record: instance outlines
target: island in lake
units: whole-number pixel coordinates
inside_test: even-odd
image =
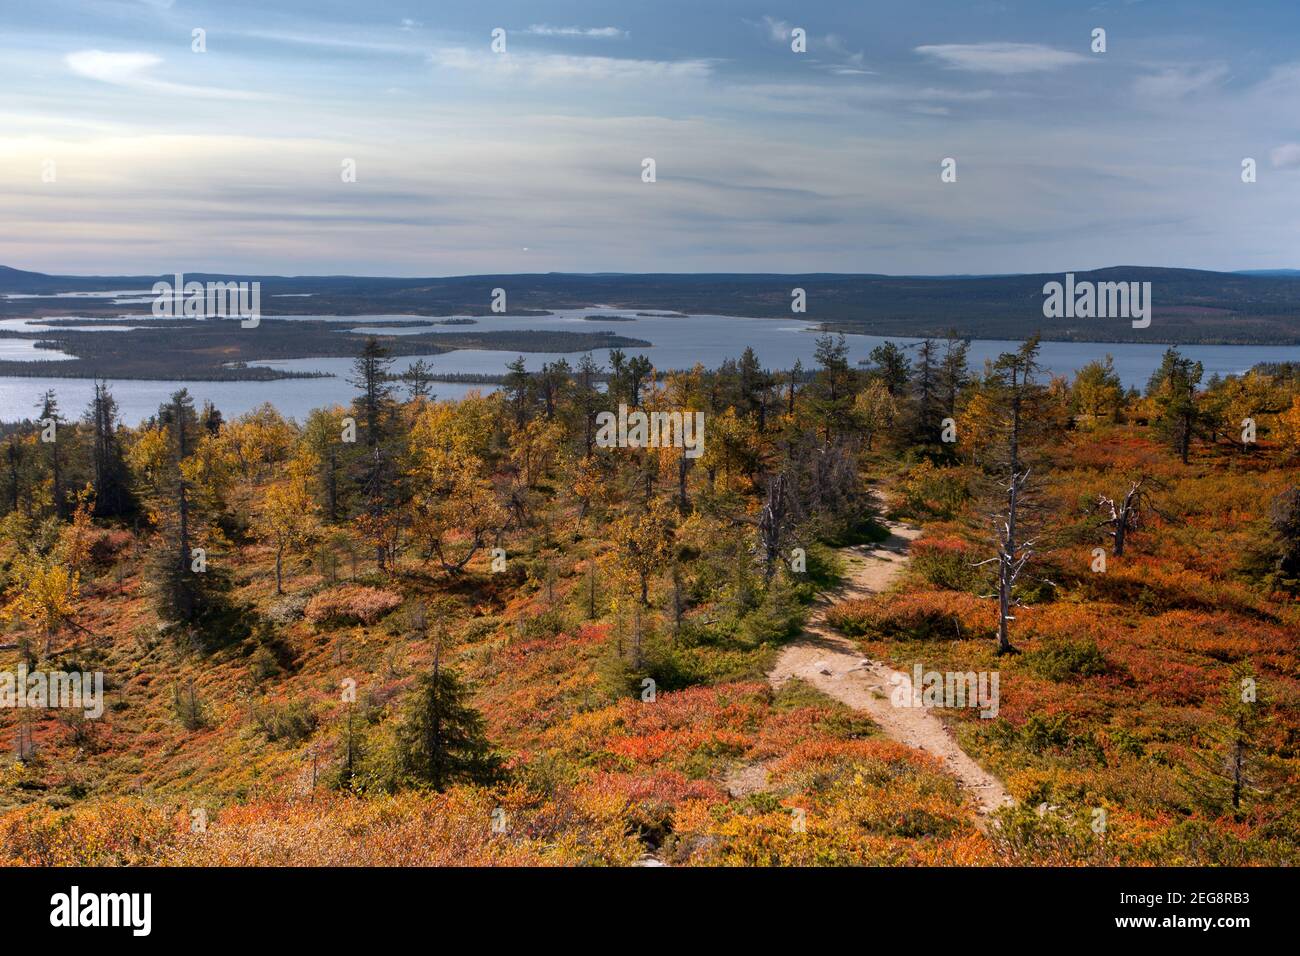
[[[130,316],[116,319],[43,319],[39,331],[0,330],[0,337],[32,341],[37,349],[52,350],[52,360],[0,360],[0,376],[216,381],[245,380],[259,381],[320,376],[326,372],[290,371],[255,365],[292,359],[354,357],[365,338],[373,337],[393,356],[435,355],[461,348],[519,353],[577,353],[600,349],[649,347],[650,342],[601,331],[506,330],[421,333],[408,331],[423,325],[453,324],[415,319],[372,322],[359,329],[355,321],[262,319],[256,328],[242,328],[239,319],[148,320],[121,330],[132,321]]]

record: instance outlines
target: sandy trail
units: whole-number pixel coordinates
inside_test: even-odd
[[[895,672],[883,662],[865,659],[850,639],[836,633],[825,622],[825,613],[834,603],[879,593],[893,584],[907,561],[910,542],[920,535],[920,528],[886,520],[891,536],[879,545],[864,545],[841,549],[839,553],[849,563],[845,585],[832,594],[819,596],[801,638],[784,648],[768,678],[775,687],[794,677],[801,679],[827,695],[869,715],[890,738],[940,758],[946,768],[970,794],[982,816],[1013,802],[998,780],[983,769],[962,750],[946,726],[928,708],[899,708],[890,704],[891,679]],[[738,773],[726,781],[735,796],[755,790],[752,767],[744,778]]]

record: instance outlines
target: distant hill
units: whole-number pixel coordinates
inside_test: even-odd
[[[244,279],[262,281],[263,314],[313,314],[405,313],[432,316],[488,313],[493,288],[506,288],[511,312],[604,305],[612,308],[789,318],[792,288],[807,290],[807,312],[800,316],[842,331],[897,336],[936,336],[951,330],[973,338],[1018,339],[1037,331],[1050,340],[1255,344],[1300,344],[1300,271],[1230,272],[1127,266],[1077,272],[1075,280],[1152,282],[1153,318],[1150,328],[1135,329],[1124,319],[1046,319],[1042,313],[1044,283],[1062,280],[1063,273],[983,276],[894,276],[871,274],[578,274],[564,273],[413,278],[338,276],[236,276],[190,273],[187,280]],[[0,267],[0,292],[29,294],[148,288],[159,276],[52,276]],[[0,316],[67,314],[67,301],[0,300]],[[117,307],[108,302],[77,300],[77,314],[110,315],[147,310],[147,306]]]

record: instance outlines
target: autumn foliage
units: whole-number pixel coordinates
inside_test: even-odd
[[[268,406],[231,421],[179,394],[139,426],[68,423],[57,482],[31,422],[5,432],[13,469],[0,477],[0,574],[6,628],[2,665],[104,672],[107,707],[97,721],[59,710],[0,710],[0,732],[16,744],[0,762],[0,863],[27,865],[628,865],[649,854],[670,865],[1051,865],[1296,863],[1300,623],[1297,375],[1267,368],[1224,382],[1194,384],[1176,355],[1144,396],[1123,393],[1106,361],[1034,389],[1032,555],[1008,596],[1015,653],[996,655],[995,524],[1005,505],[1003,464],[991,450],[1006,429],[1006,383],[966,368],[961,341],[875,350],[869,368],[855,368],[841,339],[819,340],[817,369],[770,372],[749,352],[722,368],[659,373],[641,356],[511,367],[500,391],[448,403],[402,389],[380,345],[368,346],[356,401],[289,422]],[[830,603],[824,620],[867,657],[903,670],[997,671],[1002,695],[995,720],[956,707],[939,712],[961,745],[1017,799],[992,825],[935,759],[890,739],[870,720],[795,680],[774,688],[766,676],[817,600]],[[593,441],[595,414],[618,405],[705,413],[706,451],[601,447]],[[844,601],[837,592],[847,563],[886,543],[882,513],[923,527],[897,586]],[[1116,500],[1140,480],[1152,495],[1118,556],[1097,501]],[[1245,443],[1230,425],[1250,412],[1259,440]],[[1239,706],[1243,680],[1258,696]]]

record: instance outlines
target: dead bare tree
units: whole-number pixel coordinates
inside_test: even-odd
[[[1097,503],[1091,508],[1092,513],[1101,512],[1106,515],[1100,525],[1111,529],[1107,532],[1113,539],[1112,555],[1118,557],[1123,555],[1128,533],[1141,527],[1144,514],[1148,511],[1162,514],[1152,501],[1152,488],[1164,488],[1163,484],[1150,476],[1144,475],[1130,481],[1130,487],[1120,502],[1104,495],[1099,495]]]
[[[1046,391],[1034,381],[1040,369],[1036,360],[1039,346],[1038,337],[1034,336],[1014,352],[1005,353],[994,363],[984,386],[1000,411],[995,442],[999,449],[996,468],[1001,474],[997,487],[1004,490],[1004,502],[992,516],[996,555],[976,565],[997,564],[998,632],[998,654],[1016,653],[1016,648],[1010,643],[1009,626],[1014,617],[1011,612],[1020,602],[1012,591],[1025,569],[1037,553],[1038,538],[1029,534],[1026,512],[1033,512],[1030,480],[1033,472],[1027,461],[1027,447],[1045,420],[1040,410]]]
[[[1027,469],[1013,473],[1007,484],[1007,505],[1005,513],[992,515],[998,551],[995,557],[976,563],[977,567],[997,562],[997,596],[999,604],[998,654],[1015,653],[1016,649],[1009,641],[1009,623],[1015,618],[1011,611],[1022,603],[1014,595],[1014,588],[1026,566],[1036,554],[1037,538],[1021,539],[1018,523],[1031,471]]]
[[[726,509],[715,509],[715,513],[737,525],[747,525],[757,529],[759,541],[756,550],[760,556],[763,565],[765,582],[770,584],[781,556],[781,550],[800,514],[799,503],[785,472],[778,472],[769,477],[764,505],[757,517]]]
[[[775,572],[776,562],[780,559],[781,548],[789,523],[789,513],[786,476],[781,472],[773,477],[768,486],[767,498],[759,518],[758,525],[763,549],[765,581],[770,582]]]

